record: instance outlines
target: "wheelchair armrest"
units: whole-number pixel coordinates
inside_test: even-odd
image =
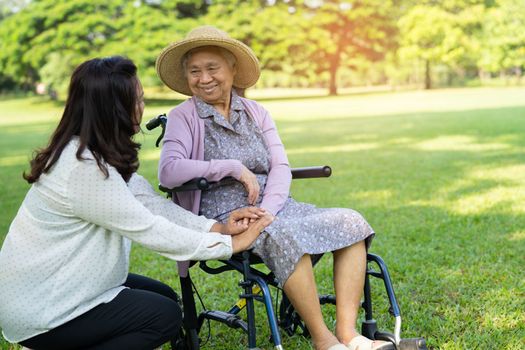
[[[179,186],[172,188],[168,188],[161,185],[158,186],[161,191],[170,193],[173,192],[177,192],[197,190],[206,190],[210,188],[210,183],[206,178],[202,177],[198,177],[191,180]]]
[[[198,190],[208,190],[216,186],[225,185],[237,180],[231,177],[227,177],[218,182],[211,182],[202,176],[191,180],[179,186],[172,188],[167,188],[159,184],[159,190],[169,193]],[[291,168],[292,179],[299,179],[312,178],[327,177],[331,176],[332,171],[330,166],[317,166],[313,167]]]
[[[313,167],[291,168],[292,178],[295,179],[313,178],[326,177],[331,177],[332,170],[330,166],[317,166]]]

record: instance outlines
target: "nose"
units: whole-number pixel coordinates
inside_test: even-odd
[[[211,81],[212,79],[212,75],[205,71],[201,74],[200,78],[200,82],[202,83],[206,83]]]

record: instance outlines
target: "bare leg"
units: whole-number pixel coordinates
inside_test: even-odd
[[[283,289],[290,301],[305,323],[311,335],[313,344],[317,350],[325,350],[331,346],[339,343],[336,337],[330,331],[324,322],[322,315],[315,282],[311,260],[309,255],[304,255],[300,260],[295,269],[286,282]]]
[[[334,282],[337,302],[336,305],[336,333],[337,337],[341,343],[347,344],[360,333],[356,330],[356,325],[364,283],[366,268],[366,253],[365,242],[361,241],[349,247],[338,250],[334,252]],[[386,342],[380,341],[374,341],[372,346],[377,346]]]
[[[338,250],[334,252],[334,284],[336,296],[336,334],[338,339],[344,344],[348,344],[355,336],[359,335],[356,329],[356,325],[360,304],[364,283],[366,268],[366,252],[364,240],[351,246]]]

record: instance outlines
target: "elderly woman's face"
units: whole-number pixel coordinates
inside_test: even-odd
[[[230,99],[232,86],[235,74],[235,70],[221,54],[219,51],[212,48],[207,48],[192,53],[186,64],[186,74],[189,87],[193,95],[200,98],[207,103],[214,105],[224,103]]]

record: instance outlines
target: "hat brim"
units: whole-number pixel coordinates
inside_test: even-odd
[[[247,88],[253,86],[257,81],[260,75],[259,63],[256,56],[250,48],[243,43],[235,39],[215,38],[193,38],[180,41],[172,44],[163,49],[156,61],[156,68],[158,76],[168,87],[177,92],[190,96],[193,95],[188,85],[187,80],[182,67],[182,57],[189,51],[195,48],[206,46],[215,46],[224,48],[231,52],[236,58],[236,74],[232,85],[239,88]]]

